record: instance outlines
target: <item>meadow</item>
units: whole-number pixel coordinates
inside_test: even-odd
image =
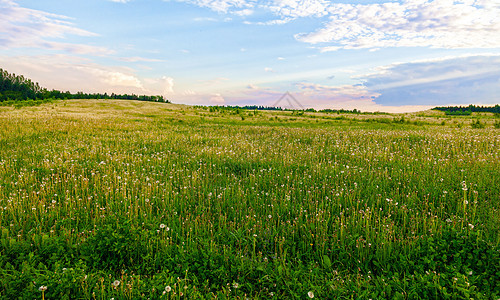
[[[252,111],[121,100],[67,100],[26,107],[0,107],[0,299],[409,299],[500,299],[500,117],[486,113],[473,113],[467,116],[451,116],[435,111],[392,115],[384,114],[347,114],[287,111]]]

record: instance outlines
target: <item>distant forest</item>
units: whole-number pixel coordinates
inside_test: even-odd
[[[39,86],[40,85],[21,75],[17,76],[6,71],[0,68],[0,102],[15,102],[29,100],[71,99],[112,99],[135,100],[159,102],[164,102],[168,103],[169,101],[160,95],[156,96],[138,95],[133,94],[129,95],[125,94],[121,95],[113,93],[109,95],[106,93],[87,93],[79,92],[74,94],[68,91],[64,92],[56,90],[48,90]]]
[[[248,105],[244,106],[233,106],[227,105],[225,106],[210,106],[209,110],[212,112],[219,111],[223,111],[228,110],[237,112],[240,110],[249,110],[260,111],[258,110],[267,111],[284,111],[305,112],[315,112],[344,114],[348,113],[355,114],[388,114],[381,112],[362,112],[356,109],[351,110],[341,109],[329,109],[315,110],[314,108],[300,109],[292,109],[279,107],[267,106]]]
[[[443,111],[448,115],[469,115],[473,113],[474,112],[487,112],[496,113],[500,114],[500,105],[490,106],[477,106],[470,104],[472,105],[466,106],[456,106],[440,107],[436,107],[432,109],[435,110]]]

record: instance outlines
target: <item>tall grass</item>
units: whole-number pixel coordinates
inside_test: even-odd
[[[500,297],[500,292],[500,201],[499,130],[490,126],[480,129],[452,127],[426,121],[379,121],[379,116],[332,120],[328,115],[309,113],[298,117],[282,112],[261,112],[245,117],[168,104],[110,101],[71,101],[15,110],[6,108],[0,111],[0,223],[1,229],[0,296],[8,300],[14,297],[56,299],[72,298],[121,299],[152,298],[307,298],[310,291],[318,298],[427,298]]]

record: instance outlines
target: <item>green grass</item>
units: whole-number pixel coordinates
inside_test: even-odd
[[[0,298],[5,299],[176,299],[248,298],[307,299],[310,291],[317,299],[465,299],[498,299],[500,295],[500,131],[489,116],[451,117],[435,112],[401,115],[368,115],[250,111],[235,113],[176,105],[129,101],[77,100],[20,108],[0,107]]]

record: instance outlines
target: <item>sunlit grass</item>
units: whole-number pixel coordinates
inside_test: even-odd
[[[484,129],[473,129],[470,125],[478,116],[453,118],[433,111],[427,115],[345,115],[314,113],[298,115],[291,112],[215,111],[178,105],[130,101],[82,101],[59,102],[20,109],[0,108],[0,222],[1,228],[0,295],[7,299],[15,295],[27,298],[43,298],[39,286],[45,286],[44,299],[82,298],[117,299],[192,297],[306,298],[310,291],[318,298],[355,297],[391,298],[401,295],[405,298],[487,297],[499,297],[500,189],[500,131],[493,126],[495,118],[483,115]]]

